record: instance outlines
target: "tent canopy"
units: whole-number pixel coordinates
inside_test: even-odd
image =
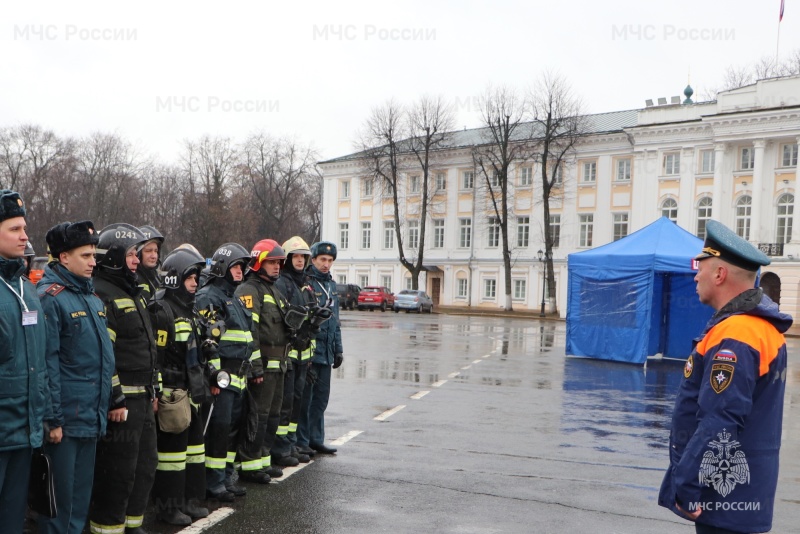
[[[693,258],[702,248],[702,241],[664,217],[622,239],[595,249],[568,255],[568,271],[567,354],[640,364],[645,362],[648,355],[662,354],[668,357],[685,358],[691,351],[691,340],[700,334],[714,310],[700,303],[695,292]]]

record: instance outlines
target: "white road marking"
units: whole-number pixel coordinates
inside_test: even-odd
[[[344,444],[357,436],[364,432],[359,430],[355,430],[349,432],[341,437],[331,442],[332,445],[339,446]]]
[[[484,360],[480,359],[477,359],[479,360],[475,360],[471,363],[476,364],[480,363]]]
[[[373,419],[377,421],[383,421],[387,419],[391,416],[400,411],[406,407],[406,405],[400,405],[390,409],[375,417]]]
[[[280,467],[283,472],[283,476],[279,478],[273,478],[271,482],[280,484],[279,483],[283,482],[296,473],[306,467],[314,463],[314,459],[307,463],[301,463],[296,466],[292,467]]]
[[[446,380],[440,380],[431,384],[431,387],[439,387],[446,383],[448,381]]]
[[[410,397],[411,399],[418,400],[426,395],[431,391],[425,390],[424,390],[416,393]]]
[[[488,358],[492,356],[491,354],[487,354],[483,356],[482,357],[483,359]]]
[[[233,508],[224,507],[216,510],[207,517],[193,522],[192,525],[180,530],[179,533],[184,534],[196,534],[207,530],[235,512]]]
[[[467,365],[461,368],[463,370],[467,370],[471,368],[471,365]]]
[[[453,372],[448,375],[449,378],[454,378],[460,375],[460,372]]]

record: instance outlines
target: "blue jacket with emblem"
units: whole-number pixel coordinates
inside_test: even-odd
[[[34,286],[22,276],[26,266],[21,259],[8,259],[0,257],[0,275],[5,283],[0,283],[0,382],[2,386],[0,393],[0,451],[8,451],[31,447],[41,447],[43,439],[43,422],[50,403],[46,372],[45,355],[46,329],[43,312]],[[23,306],[15,292],[21,295],[29,311],[37,313],[36,323],[23,327]]]
[[[113,347],[108,331],[104,304],[94,293],[93,280],[77,276],[54,262],[46,267],[42,278],[37,285],[47,325],[47,367],[52,406],[52,414],[47,422],[52,427],[62,427],[65,436],[80,438],[98,438],[105,434],[112,378],[115,365]]]
[[[777,482],[785,384],[787,369],[787,352],[783,334],[792,325],[792,318],[778,311],[777,306],[757,288],[746,291],[727,304],[711,318],[684,367],[684,378],[677,394],[670,436],[670,464],[659,492],[659,504],[686,518],[676,506],[690,512],[703,508],[696,522],[739,532],[767,532],[771,527]]]
[[[313,290],[319,306],[331,308],[332,317],[321,325],[316,338],[316,346],[312,360],[314,364],[333,365],[335,353],[343,353],[341,331],[339,317],[339,300],[335,284],[330,273],[323,274],[313,264],[308,267],[308,273],[310,277],[310,285]]]

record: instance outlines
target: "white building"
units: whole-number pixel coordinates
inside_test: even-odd
[[[720,93],[716,102],[659,104],[644,109],[589,115],[590,132],[578,147],[576,156],[563,173],[563,199],[551,203],[551,224],[559,237],[554,252],[556,286],[554,302],[561,316],[566,316],[567,254],[609,243],[643,227],[664,215],[689,231],[703,237],[707,219],[718,219],[770,254],[774,263],[763,270],[763,285],[785,311],[797,317],[800,304],[800,235],[798,197],[795,193],[800,132],[800,76],[766,79],[748,86]],[[431,177],[435,185],[434,202],[426,225],[425,270],[419,282],[440,305],[502,307],[505,292],[500,240],[472,161],[471,147],[480,139],[481,129],[453,132],[452,147],[438,157]],[[397,259],[391,197],[382,195],[379,183],[364,171],[364,162],[355,154],[320,163],[324,176],[322,237],[340,245],[333,278],[361,285],[384,285],[395,291],[409,286],[408,274]],[[538,204],[537,167],[522,161],[512,169],[512,212],[509,227],[514,261],[511,287],[514,309],[538,309],[542,301],[543,277],[536,251],[543,249],[542,208]],[[418,169],[404,173],[402,230],[407,245],[418,236]]]

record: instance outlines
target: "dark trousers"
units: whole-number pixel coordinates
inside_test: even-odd
[[[291,455],[292,443],[290,440],[289,435],[292,430],[292,417],[294,410],[295,388],[297,372],[296,371],[298,364],[297,360],[290,358],[287,363],[287,370],[284,375],[283,384],[283,394],[278,426],[274,443],[271,450],[272,456],[279,457],[287,456]]]
[[[227,469],[231,471],[238,444],[240,431],[243,425],[242,416],[243,393],[235,389],[222,389],[214,399],[213,408],[205,435],[205,450],[206,486],[208,490],[214,493],[219,493],[225,490],[226,474]],[[203,426],[208,419],[208,414],[211,404],[204,406]]]
[[[305,361],[296,361],[295,366],[293,392],[293,401],[289,427],[288,440],[293,448],[297,441],[297,435],[296,435],[302,409],[304,390],[306,383],[306,373],[309,363],[308,359]]]
[[[204,499],[206,482],[205,473],[205,451],[203,435],[203,423],[195,407],[191,405],[191,419],[190,426],[180,434],[168,433],[157,429],[158,462],[153,489],[153,499],[158,512],[172,509],[183,510],[187,501]]]
[[[332,365],[312,363],[311,368],[316,374],[317,378],[313,384],[307,384],[304,389],[302,406],[297,433],[297,446],[307,447],[311,444],[320,445],[324,443],[325,434],[324,427],[324,413],[327,407],[329,399],[332,369]]]
[[[98,442],[95,467],[92,503],[89,517],[91,532],[113,532],[121,527],[134,528],[141,526],[153,484],[157,462],[156,430],[152,402],[148,394],[127,396],[126,401],[128,411],[127,420],[120,423],[109,422],[106,435]]]
[[[743,534],[740,532],[716,527],[698,523],[695,523],[696,527],[696,534]]]
[[[97,438],[76,438],[64,436],[59,444],[45,443],[44,450],[52,459],[58,513],[56,518],[47,518],[40,515],[37,520],[39,534],[57,534],[67,533],[80,534],[86,524],[91,496],[97,444]]]
[[[244,444],[239,450],[239,454],[241,461],[241,469],[245,471],[271,467],[271,451],[279,423],[283,392],[283,372],[266,372],[262,383],[258,384],[252,383],[248,384],[258,409],[258,430],[255,441]],[[260,457],[261,466],[257,468],[257,461]]]
[[[0,452],[0,534],[16,534],[22,532],[25,516],[29,476],[30,471],[32,450],[29,446],[21,449]]]

